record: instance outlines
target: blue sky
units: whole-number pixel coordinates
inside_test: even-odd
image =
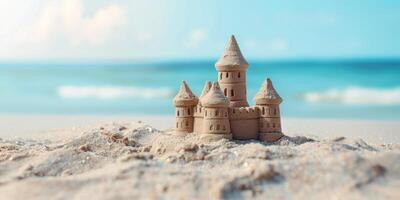
[[[400,58],[400,1],[392,0],[328,0],[324,1],[318,0],[291,1],[287,0],[266,1],[212,0],[194,1],[172,0],[167,1],[161,0],[148,1],[144,0],[34,0],[30,1],[24,0],[7,1],[0,0],[0,60],[51,59],[213,59],[220,55],[230,34],[235,34],[245,56],[252,59],[324,59],[347,58]]]

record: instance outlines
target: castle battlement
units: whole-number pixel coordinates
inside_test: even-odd
[[[260,117],[259,114],[259,109],[256,107],[240,107],[236,108],[229,108],[229,119],[233,120],[242,119],[255,119]]]
[[[182,134],[187,134],[191,133],[198,134],[205,138],[210,138],[219,139],[223,138],[230,139],[258,139],[264,141],[272,142],[276,141],[283,136],[281,129],[281,123],[279,105],[282,101],[272,84],[272,80],[268,79],[263,83],[259,91],[253,99],[256,105],[250,108],[247,101],[246,84],[246,71],[249,65],[242,54],[234,36],[231,36],[223,54],[220,59],[216,62],[215,67],[217,71],[217,82],[211,83],[207,80],[199,99],[193,94],[185,82],[182,82],[180,90],[173,101],[176,108],[176,132]]]

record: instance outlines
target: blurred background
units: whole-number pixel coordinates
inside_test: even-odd
[[[133,115],[172,115],[174,111],[171,101],[179,88],[181,80],[186,80],[193,91],[199,95],[205,80],[217,80],[214,64],[221,54],[230,35],[234,34],[250,66],[247,72],[248,101],[253,104],[252,99],[266,77],[272,78],[275,87],[283,98],[282,113],[283,117],[310,118],[381,119],[399,120],[400,114],[400,1],[392,0],[346,0],[324,1],[315,0],[299,1],[231,1],[220,0],[189,1],[173,0],[169,1],[79,0],[16,0],[12,1],[0,0],[0,114],[56,114]]]

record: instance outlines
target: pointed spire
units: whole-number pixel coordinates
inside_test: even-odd
[[[267,80],[265,80],[259,91],[255,96],[253,99],[257,105],[270,104],[280,104],[282,101],[282,99],[277,92],[274,87],[271,80],[268,77]]]
[[[198,101],[198,99],[193,93],[188,86],[185,81],[182,81],[182,85],[181,83],[180,89],[176,96],[174,97],[173,102],[175,106],[185,106],[196,105]]]
[[[229,39],[226,47],[225,48],[226,51],[236,51],[240,52],[240,49],[237,43],[236,39],[234,35],[231,35]]]
[[[201,103],[202,105],[208,107],[228,107],[229,105],[229,101],[226,96],[225,96],[221,90],[219,85],[218,82],[214,82],[211,87],[208,93],[203,97],[202,96]]]
[[[235,38],[234,35],[230,35],[232,36],[230,37],[223,53],[219,60],[216,62],[215,67],[242,67],[247,68],[248,64],[242,54]]]
[[[208,93],[212,86],[211,82],[210,81],[206,81],[201,94],[199,98],[199,103],[201,106],[201,99]]]

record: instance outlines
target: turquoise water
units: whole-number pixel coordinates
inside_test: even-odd
[[[171,104],[171,100],[179,87],[181,80],[186,80],[193,91],[198,95],[206,80],[216,80],[217,77],[213,61],[189,61],[187,62],[160,62],[156,63],[114,62],[52,62],[42,63],[38,62],[28,63],[18,62],[0,63],[0,113],[65,114],[173,114],[174,109]],[[275,87],[283,98],[282,111],[283,116],[292,117],[316,117],[370,119],[400,119],[400,61],[383,60],[379,61],[335,61],[313,62],[309,61],[299,62],[265,62],[248,60],[250,64],[247,74],[248,100],[253,105],[252,99],[266,77],[272,78]]]

